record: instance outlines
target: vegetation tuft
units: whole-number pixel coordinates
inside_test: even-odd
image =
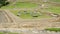
[[[48,28],[44,30],[51,31],[60,32],[60,28]]]

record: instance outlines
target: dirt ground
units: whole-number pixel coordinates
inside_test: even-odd
[[[35,19],[22,19],[18,17],[13,14],[8,10],[4,10],[6,11],[2,11],[6,13],[4,15],[7,15],[5,17],[8,19],[3,19],[2,18],[3,22],[4,23],[0,22],[1,24],[0,23],[0,28],[29,28],[27,29],[32,28],[36,28],[41,30],[42,29],[50,27],[56,27],[60,27],[59,25],[60,25],[59,23],[60,23],[60,22],[57,22],[56,23],[57,18],[47,18]],[[4,21],[7,20],[6,22]],[[5,16],[3,16],[3,17],[4,17]],[[1,19],[0,18],[0,20],[1,20]]]

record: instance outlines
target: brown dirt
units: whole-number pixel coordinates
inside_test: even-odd
[[[57,18],[41,18],[41,19],[22,19],[12,14],[9,10],[5,10],[7,14],[6,15],[8,14],[10,21],[12,18],[13,22],[2,23],[0,24],[0,28],[28,28],[29,29],[29,28],[37,28],[37,29],[43,29],[48,27],[60,27],[58,24],[55,24],[55,23],[57,23],[57,22],[55,22],[57,20]],[[55,24],[55,25],[54,24]]]

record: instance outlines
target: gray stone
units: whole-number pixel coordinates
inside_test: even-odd
[[[18,11],[17,16],[20,16],[21,14],[21,12],[19,12]]]

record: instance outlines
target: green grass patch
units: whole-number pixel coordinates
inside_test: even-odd
[[[19,2],[17,3],[16,3],[15,7],[26,8],[31,8],[39,6],[36,4],[31,3],[27,3],[21,2],[23,3]]]
[[[60,0],[49,0],[55,2],[60,2]]]
[[[0,34],[17,34],[19,33],[8,32],[0,32]]]
[[[4,34],[6,33],[0,32],[0,34]]]
[[[48,28],[44,30],[51,31],[60,32],[60,28]]]
[[[19,17],[25,19],[34,19],[45,18],[51,18],[51,16],[47,16],[46,14],[43,14],[39,12],[39,13],[34,14],[34,12],[29,10],[28,10],[26,15],[24,12],[24,10],[20,10],[20,14],[22,15],[18,16]],[[17,10],[13,11],[10,11],[17,16],[17,15],[19,11]],[[33,15],[36,15],[38,17],[33,17]],[[32,14],[31,15],[31,13],[32,13]]]
[[[50,7],[49,5],[47,9],[44,9],[53,13],[60,14],[60,7],[52,5],[50,5]]]
[[[38,5],[34,3],[31,3],[27,2],[29,3],[25,2],[17,2],[17,3],[10,5],[2,7],[4,9],[8,9],[19,8],[33,8],[38,6]]]

